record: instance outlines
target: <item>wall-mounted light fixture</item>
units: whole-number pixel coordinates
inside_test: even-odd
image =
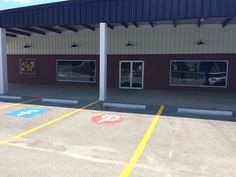
[[[24,47],[25,49],[30,48],[33,46],[29,44],[25,44]]]
[[[202,18],[200,18],[200,22],[202,23],[206,22],[206,19]]]
[[[73,48],[77,48],[78,46],[78,44],[74,43],[70,46]]]
[[[201,40],[198,42],[198,45],[205,45],[205,42]]]
[[[130,47],[134,46],[134,44],[130,42],[129,41],[126,45],[126,47]]]

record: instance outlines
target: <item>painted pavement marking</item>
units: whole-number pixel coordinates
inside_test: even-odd
[[[96,116],[92,118],[92,121],[96,124],[116,124],[121,122],[125,119],[124,118],[118,115],[99,115],[101,116]]]
[[[14,140],[27,135],[37,131],[46,127],[59,121],[69,117],[79,112],[83,111],[83,110],[92,106],[98,103],[100,101],[96,101],[91,103],[83,107],[70,112],[57,118],[43,124],[29,130],[14,136],[10,138],[0,142],[0,145],[2,145],[10,142]]]
[[[47,112],[49,111],[49,109],[41,108],[26,108],[13,112],[6,114],[8,116],[16,117],[27,118],[31,118]]]
[[[157,123],[159,120],[161,115],[164,110],[164,105],[162,105],[159,110],[158,112],[151,123],[143,138],[137,148],[129,162],[124,168],[120,174],[119,177],[128,177],[131,173],[135,165],[139,159],[142,154],[142,153],[152,134],[155,128]]]

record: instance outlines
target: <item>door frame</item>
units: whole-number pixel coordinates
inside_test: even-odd
[[[145,65],[144,60],[120,60],[119,63],[119,88],[122,89],[129,89],[136,90],[140,90],[144,89],[144,71],[145,67],[144,67]],[[133,71],[133,63],[136,62],[142,63],[143,67],[142,68],[142,87],[138,88],[136,87],[132,87],[133,80],[130,77],[130,87],[121,87],[121,64],[124,62],[129,63],[131,64],[130,69],[130,76],[132,71]]]

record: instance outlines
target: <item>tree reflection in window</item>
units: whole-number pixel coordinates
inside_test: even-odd
[[[181,60],[183,61],[171,61],[171,76],[170,83],[171,85],[188,86],[197,86],[216,87],[226,87],[227,85],[227,70],[228,62],[226,61],[187,61]]]
[[[81,60],[71,61],[65,61],[67,60],[61,61],[62,60],[58,61],[57,62],[57,80],[60,81],[82,82],[96,82],[96,62],[94,61]]]

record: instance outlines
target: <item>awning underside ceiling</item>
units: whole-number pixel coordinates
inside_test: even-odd
[[[174,29],[175,28],[176,28],[180,25],[189,24],[193,24],[200,28],[202,25],[211,24],[218,24],[222,25],[222,29],[228,25],[236,24],[236,18],[227,17],[221,18],[201,18],[197,19],[179,20],[159,21],[152,21],[140,23],[136,22],[130,23],[108,23],[108,27],[112,30],[114,29],[118,26],[123,26],[124,28],[128,28],[132,26],[138,28],[143,25],[149,25],[153,28],[159,25],[172,25]],[[7,34],[8,37],[12,37],[16,38],[18,36],[30,36],[33,34],[42,35],[46,35],[50,32],[58,34],[61,34],[65,31],[70,31],[75,33],[79,32],[79,30],[83,29],[87,29],[91,31],[95,31],[97,27],[98,29],[100,25],[96,24],[91,25],[85,24],[87,25],[72,25],[52,26],[28,27],[16,28],[6,28]]]

